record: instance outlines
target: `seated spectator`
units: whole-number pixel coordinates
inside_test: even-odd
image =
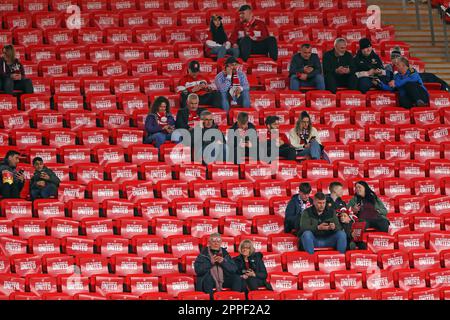
[[[222,101],[222,109],[228,112],[230,108],[230,100],[232,105],[239,105],[246,108],[250,108],[250,87],[245,73],[238,69],[239,63],[234,57],[230,57],[226,60],[224,68],[226,69],[218,74],[215,79],[215,83],[221,95]]]
[[[13,45],[4,45],[2,52],[2,58],[0,58],[0,90],[2,90],[7,94],[13,94],[13,90],[20,90],[26,94],[30,94],[34,92],[32,82],[31,80],[26,78],[25,73],[24,67],[16,57],[15,50]]]
[[[246,4],[241,6],[239,10],[239,18],[240,20],[235,27],[231,35],[230,40],[233,44],[233,48],[239,48],[240,52],[240,56],[244,61],[248,60],[251,54],[258,54],[267,55],[275,61],[278,59],[278,49],[275,37],[269,35],[268,29],[264,21],[254,18],[253,15],[251,6]]]
[[[288,134],[290,143],[296,150],[298,156],[308,156],[315,160],[323,158],[330,162],[325,152],[320,140],[319,134],[316,128],[313,127],[311,119],[309,115],[306,111],[302,111],[299,118],[296,122],[295,127],[290,130]]]
[[[147,116],[145,122],[146,137],[144,141],[145,143],[152,144],[152,143],[159,149],[162,144],[166,141],[168,141],[171,139],[171,135],[175,128],[175,121],[170,111],[170,105],[169,100],[165,97],[161,96],[156,98],[152,105],[150,113]]]
[[[210,22],[210,31],[208,37],[206,41],[206,49],[210,54],[217,55],[217,59],[224,58],[227,53],[235,58],[239,58],[239,47],[232,47],[227,35],[224,29],[222,22],[222,17],[218,15],[212,15]]]
[[[392,80],[393,74],[389,71],[384,70],[383,64],[379,56],[375,52],[372,47],[370,40],[366,38],[362,38],[359,42],[360,48],[354,58],[354,63],[356,74],[357,79],[358,77],[358,90],[365,94],[368,91],[373,87],[375,87],[372,80],[375,79],[379,79],[383,83],[387,83]]]
[[[248,113],[244,112],[240,112],[237,117],[237,120],[230,129],[230,131],[233,131],[235,135],[233,147],[233,153],[229,158],[232,156],[235,164],[239,164],[243,162],[243,158],[238,156],[250,157],[251,156],[256,159],[258,158],[258,144],[256,128],[253,123],[249,122]],[[256,144],[249,136],[253,134],[256,139]]]
[[[194,150],[195,159],[201,161],[206,165],[213,162],[223,162],[226,160],[227,148],[225,137],[219,130],[218,126],[214,123],[213,115],[210,111],[204,110],[200,115],[201,121],[198,126],[201,136],[196,137],[197,132],[196,131],[197,127],[191,131],[192,137],[191,141],[193,150]],[[220,134],[220,139],[215,139],[217,138],[214,133]],[[196,146],[196,143],[200,142],[199,147]],[[214,130],[216,132],[210,132]]]
[[[204,248],[194,262],[194,269],[197,277],[196,282],[196,291],[201,291],[210,294],[211,298],[213,298],[213,290],[215,287],[217,292],[221,291],[225,288],[231,288],[232,291],[241,292],[243,291],[243,282],[238,273],[237,267],[234,261],[230,256],[226,249],[221,247],[222,243],[221,235],[218,233],[214,233],[209,236],[208,246]]]
[[[321,63],[319,57],[316,53],[312,53],[312,48],[310,44],[302,44],[299,52],[294,55],[291,60],[289,69],[290,85],[290,90],[298,91],[302,87],[308,86],[316,88],[318,90],[325,90],[325,86],[324,79],[322,73],[322,68]]]
[[[60,180],[53,171],[44,165],[43,159],[39,157],[35,157],[32,162],[35,169],[33,176],[30,182],[30,189],[31,199],[33,200],[41,198],[45,199],[57,196]]]
[[[271,155],[271,147],[274,147],[280,157],[289,160],[296,160],[296,150],[290,143],[288,139],[285,134],[279,132],[279,128],[280,124],[279,125],[280,118],[277,116],[268,116],[265,121],[265,124],[268,130],[267,135],[267,151],[268,149],[267,156],[271,158],[276,159],[275,155]],[[278,134],[277,140],[272,140],[272,133]]]
[[[433,73],[425,72],[420,72],[419,74],[421,78],[424,83],[437,83],[441,85],[440,91],[441,90],[450,91],[450,87],[448,83],[434,74]],[[397,59],[401,57],[401,51],[400,47],[396,46],[391,52],[391,63],[386,65],[385,64],[385,69],[392,72],[394,75],[398,72],[395,66],[396,62],[397,64]]]
[[[343,230],[334,210],[326,206],[326,196],[321,192],[319,192],[314,195],[314,205],[308,208],[301,214],[300,221],[300,230],[299,234],[302,246],[307,253],[314,254],[314,248],[332,247],[336,248],[339,252],[344,253],[346,252],[347,242],[347,238],[346,234]]]
[[[380,89],[388,91],[399,91],[399,102],[402,107],[409,109],[416,106],[421,107],[427,105],[429,102],[429,95],[418,72],[414,68],[410,67],[408,59],[401,57],[397,59],[396,66],[399,72],[394,75],[394,80],[391,80],[387,85],[375,79],[374,82]]]
[[[19,157],[20,153],[13,150],[9,150],[6,154],[2,164],[0,164],[0,171],[2,175],[1,195],[3,199],[10,198],[20,198],[20,193],[24,186],[25,178],[22,170],[17,171],[16,167],[19,162]]]
[[[355,185],[355,196],[349,201],[348,206],[360,221],[366,221],[366,228],[374,228],[378,231],[387,232],[390,224],[386,216],[387,214],[387,210],[385,206],[375,193],[365,181],[358,181]]]
[[[188,74],[184,76],[180,79],[178,83],[177,92],[180,93],[181,104],[181,108],[186,108],[186,102],[187,98],[190,93],[196,93],[199,98],[199,104],[205,105],[209,105],[216,108],[220,108],[221,104],[221,97],[220,93],[216,90],[214,85],[210,84],[208,79],[204,76],[200,74],[200,62],[194,60],[189,63],[188,68]]]
[[[263,254],[255,251],[252,241],[247,239],[242,241],[239,246],[239,250],[240,255],[234,258],[234,261],[237,267],[237,271],[240,276],[244,281],[246,285],[246,291],[251,291],[258,290],[259,287],[264,287],[268,290],[272,290],[271,284],[266,281],[267,277],[267,271],[263,261]]]
[[[311,185],[306,182],[299,184],[299,193],[292,196],[291,200],[287,204],[285,212],[285,232],[290,233],[294,231],[294,230],[299,231],[299,226],[300,216],[304,210],[312,206],[313,204],[313,200],[310,196],[311,192]]]
[[[199,123],[200,119],[200,114],[207,109],[199,108],[199,98],[197,94],[191,93],[187,99],[187,108],[183,108],[178,110],[175,123],[175,129],[181,129],[192,130],[195,125]]]
[[[357,86],[357,80],[354,72],[353,57],[351,53],[347,51],[347,41],[343,38],[337,38],[334,43],[334,49],[326,52],[323,56],[323,70],[326,89],[334,93],[336,93],[338,87],[345,87],[351,90],[355,90]]]

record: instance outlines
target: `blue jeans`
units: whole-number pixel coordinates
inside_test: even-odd
[[[33,200],[36,199],[41,198],[46,199],[51,197],[52,196],[56,196],[58,191],[58,190],[57,186],[52,183],[47,183],[45,187],[43,188],[35,188],[31,189],[31,197]]]
[[[234,100],[237,104],[245,108],[249,108],[250,106],[250,95],[249,90],[243,90],[241,93],[240,98],[236,99],[230,96],[231,95],[227,92],[221,92],[222,102],[222,109],[228,112],[230,108],[230,99]]]
[[[170,134],[161,132],[160,132],[149,135],[145,140],[145,143],[150,144],[154,143],[155,147],[159,149],[162,144],[166,141],[170,140]]]
[[[239,58],[239,48],[234,48],[226,49],[225,46],[221,46],[219,47],[215,47],[211,48],[211,54],[213,54],[217,55],[217,59],[221,59],[221,58],[225,57],[226,54],[232,55],[235,59]]]
[[[321,158],[322,151],[321,149],[321,145],[316,141],[318,140],[312,139],[314,140],[310,141],[310,147],[304,149],[297,154],[297,155],[302,156],[310,156],[313,160],[317,160]]]
[[[345,253],[347,245],[347,237],[344,231],[340,230],[329,236],[323,237],[317,237],[310,231],[305,231],[301,236],[301,240],[304,250],[310,254],[314,254],[314,248],[334,247],[341,253]]]
[[[314,87],[318,90],[325,90],[325,86],[324,77],[320,74],[318,74],[312,78],[311,79],[306,81],[301,80],[296,76],[298,75],[291,75],[290,80],[290,90],[298,91],[301,87],[310,86]]]

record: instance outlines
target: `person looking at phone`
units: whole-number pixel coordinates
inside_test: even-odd
[[[25,180],[25,177],[22,170],[17,171],[17,166],[20,161],[19,157],[20,153],[13,150],[9,150],[6,154],[2,164],[0,166],[0,171],[2,175],[2,179],[1,192],[2,198],[20,198],[20,193],[23,188]]]
[[[346,253],[347,243],[347,235],[343,230],[335,211],[326,205],[326,197],[324,193],[319,192],[314,195],[314,205],[308,208],[301,214],[300,221],[300,228],[299,235],[300,239],[299,244],[304,250],[310,254],[314,254],[314,248],[332,247],[342,253]]]
[[[234,261],[229,254],[226,249],[222,247],[222,241],[220,233],[214,233],[210,235],[207,247],[203,249],[194,262],[194,269],[197,277],[196,282],[196,291],[201,291],[210,294],[212,300],[213,296],[213,289],[215,288],[218,293],[225,288],[231,288],[232,291],[241,292],[243,291],[243,279],[239,276],[237,267]]]
[[[243,157],[239,157],[240,152],[238,152],[238,148],[243,149],[242,156],[247,157],[253,156],[251,150],[257,150],[259,141],[256,132],[256,128],[254,124],[249,121],[249,114],[245,112],[240,112],[237,116],[237,121],[229,128],[235,133],[234,138],[233,153],[234,151],[233,159],[228,159],[235,162],[235,164],[239,164],[243,162]],[[250,139],[250,134],[253,134],[257,139]],[[254,157],[258,155],[253,154]]]
[[[358,181],[355,185],[355,196],[348,202],[348,208],[357,216],[360,221],[366,221],[366,228],[374,228],[378,231],[383,232],[388,232],[389,226],[389,221],[386,216],[387,214],[387,210],[384,204],[365,181]]]
[[[347,41],[343,38],[337,38],[334,43],[334,49],[326,52],[323,57],[323,70],[325,81],[326,90],[336,93],[338,87],[344,87],[350,90],[355,90],[357,86],[357,79],[354,72],[353,56],[347,49]]]
[[[383,66],[383,63],[380,58],[375,52],[372,47],[370,40],[366,38],[362,38],[359,42],[359,49],[357,53],[354,58],[355,73],[358,80],[358,90],[365,94],[368,91],[373,87],[378,86],[373,83],[374,80],[378,80],[377,82],[387,83],[391,80],[393,76],[392,72],[385,70]]]
[[[324,79],[322,73],[322,68],[321,63],[319,57],[316,53],[312,53],[312,48],[310,44],[306,43],[301,45],[300,51],[293,56],[291,60],[289,70],[290,86],[290,90],[298,91],[302,87],[308,86],[313,87],[318,90],[325,90],[325,86]]]
[[[329,159],[323,151],[323,147],[320,140],[319,134],[316,128],[313,127],[310,115],[306,111],[302,111],[299,118],[296,122],[295,127],[290,130],[288,134],[289,139],[290,143],[296,150],[297,156],[308,156],[312,159],[316,160],[321,158],[323,155],[325,159]]]
[[[267,277],[267,271],[263,261],[263,254],[260,252],[255,252],[255,249],[251,240],[247,239],[242,241],[239,246],[239,256],[234,258],[235,265],[236,263],[238,273],[245,283],[247,291],[251,291],[258,290],[259,287],[264,287],[268,290],[272,290],[271,284],[266,281]]]
[[[34,92],[33,85],[31,80],[26,78],[25,70],[23,65],[21,63],[16,57],[16,52],[14,46],[9,44],[3,46],[2,52],[2,56],[0,58],[0,90],[4,91],[7,94],[13,94],[13,90],[22,90],[24,94],[30,94]]]
[[[146,136],[143,143],[153,144],[158,150],[162,144],[171,139],[171,135],[175,128],[175,120],[173,116],[170,111],[170,104],[168,99],[164,96],[160,96],[155,99],[152,105],[151,109],[145,120],[145,130]]]
[[[44,199],[57,196],[58,189],[60,182],[60,180],[53,171],[44,165],[44,160],[40,157],[35,157],[32,161],[35,171],[31,179],[30,184],[30,189],[31,199],[33,200],[41,198]]]

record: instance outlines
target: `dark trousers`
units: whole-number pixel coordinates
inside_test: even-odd
[[[279,151],[279,155],[283,158],[287,160],[295,160],[296,158],[296,149],[290,145],[288,144],[284,144],[280,146]]]
[[[265,288],[265,284],[264,281],[255,277],[250,277],[244,280],[247,288],[248,288],[249,291],[254,291],[259,289],[257,288],[264,286]]]
[[[326,75],[325,76],[325,82],[326,90],[328,90],[332,92],[332,93],[336,93],[338,87],[345,87],[349,89],[350,90],[355,90],[357,86],[357,79],[356,75],[352,74],[341,75],[335,74],[328,74]]]
[[[367,219],[363,220],[366,222],[366,229],[371,228],[373,228],[380,232],[388,232],[389,226],[389,221],[386,219],[381,218],[377,218],[375,219]]]
[[[31,189],[31,199],[34,200],[39,198],[46,199],[57,195],[58,188],[54,184],[50,183],[49,183],[43,188],[35,188]]]
[[[224,275],[225,279],[224,278],[223,288],[230,288],[232,291],[241,292],[243,291],[243,280],[239,275],[235,274],[230,274],[232,275]],[[213,289],[216,287],[215,282],[211,275],[208,275],[204,277],[203,282],[202,281],[203,285],[202,291],[211,295],[212,297],[213,293]]]
[[[362,77],[357,79],[357,87],[360,92],[365,93],[368,91],[373,87],[377,87],[373,85],[372,80],[370,77]],[[379,77],[379,78],[381,82],[386,84],[390,81],[392,80],[392,72],[388,71],[386,71],[386,76],[383,76]]]
[[[441,86],[441,90],[443,90],[450,91],[450,88],[448,84],[443,80],[432,73],[428,73],[424,72],[426,73],[419,73],[420,76],[424,83],[439,83]]]
[[[247,61],[251,54],[262,54],[267,55],[275,61],[277,60],[278,56],[278,50],[277,43],[276,39],[272,36],[270,36],[265,39],[261,41],[255,41],[248,36],[241,38],[238,42],[240,52],[240,56],[242,60]]]
[[[20,90],[24,92],[26,94],[30,94],[34,92],[32,82],[30,79],[14,80],[10,78],[4,78],[0,81],[2,82],[1,89],[7,94],[13,94],[14,89],[15,90]]]
[[[202,105],[209,105],[215,108],[221,108],[221,96],[220,92],[217,91],[213,91],[199,96],[199,104]],[[189,95],[189,93],[181,93],[180,97],[181,99],[181,108],[186,108],[187,102],[187,98]]]
[[[2,198],[6,199],[9,198],[20,198],[20,194],[21,190],[23,187],[23,185],[19,185],[18,183],[9,184],[7,183],[3,183],[5,184],[1,184],[1,192]]]
[[[418,100],[421,100],[426,103],[429,103],[429,98],[427,93],[423,88],[418,82],[408,82],[401,88],[403,89],[405,93],[399,97],[399,102],[402,107],[409,109],[417,105]]]

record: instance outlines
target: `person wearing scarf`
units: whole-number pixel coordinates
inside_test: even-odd
[[[222,241],[220,233],[214,233],[210,235],[207,247],[203,249],[194,262],[194,270],[197,276],[196,283],[196,291],[201,291],[210,294],[212,300],[213,299],[214,287],[218,293],[224,289],[222,288],[229,288],[233,291],[239,292],[243,292],[243,281],[240,277],[237,272],[238,271],[235,263],[225,248],[222,247]]]
[[[239,16],[240,20],[235,27],[230,38],[230,41],[235,49],[239,47],[241,60],[247,61],[251,54],[258,54],[269,55],[270,58],[276,61],[278,57],[278,50],[276,38],[270,35],[267,27],[264,21],[257,19],[253,16],[251,5],[242,5],[239,10]]]
[[[144,141],[146,143],[155,145],[155,147],[159,149],[162,144],[166,141],[171,140],[171,135],[174,130],[175,126],[175,121],[170,111],[170,107],[168,99],[161,96],[156,98],[152,106],[151,111],[146,118],[145,123],[146,137]]]
[[[16,57],[15,49],[14,49],[13,45],[5,45],[2,50],[2,56],[0,59],[0,90],[2,90],[7,94],[13,94],[13,90],[21,90],[25,94],[30,94],[34,92],[32,82],[30,79],[26,79],[24,67]]]
[[[265,123],[268,131],[267,134],[267,150],[268,150],[267,154],[272,161],[275,160],[277,155],[282,158],[288,160],[296,160],[296,150],[290,143],[288,139],[285,134],[279,131],[280,122],[279,124],[280,118],[277,116],[271,115],[266,118]],[[272,132],[278,134],[278,139],[273,141]],[[271,155],[271,147],[278,151],[277,154]]]
[[[212,15],[210,22],[210,31],[207,39],[205,43],[205,49],[207,56],[211,55],[217,55],[217,59],[224,58],[227,54],[237,58],[239,57],[239,48],[235,47],[232,47],[227,35],[224,29],[222,22],[222,17],[218,15]]]

